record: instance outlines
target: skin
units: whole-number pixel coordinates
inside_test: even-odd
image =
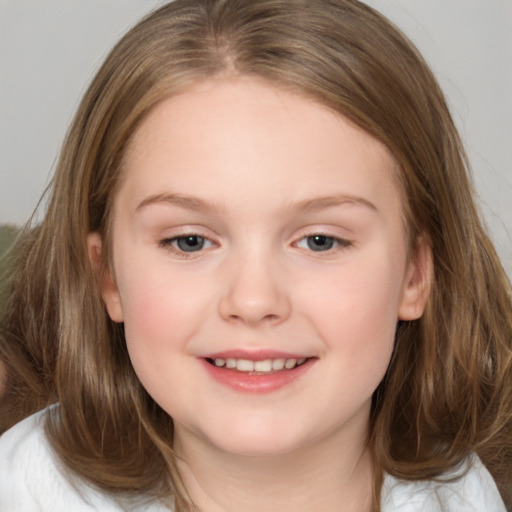
[[[371,470],[366,445],[371,397],[385,373],[392,352],[396,322],[420,317],[428,292],[430,251],[423,242],[412,256],[408,254],[400,193],[396,181],[396,162],[382,144],[340,116],[315,103],[255,79],[239,78],[205,81],[159,104],[139,127],[127,150],[121,184],[114,202],[112,247],[114,276],[103,275],[103,297],[112,320],[125,323],[126,340],[132,363],[143,386],[160,406],[172,416],[175,424],[174,446],[182,459],[179,466],[192,499],[205,511],[291,510],[360,511],[370,510]],[[308,368],[296,379],[274,391],[257,393],[239,391],[214,380],[206,369],[204,356],[228,350],[271,350],[311,357]],[[205,241],[202,249],[183,253],[183,236],[200,235]],[[101,238],[94,232],[89,237],[91,260],[101,261]],[[317,234],[327,236],[327,251],[309,244]]]

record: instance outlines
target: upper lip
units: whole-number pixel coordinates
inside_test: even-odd
[[[299,353],[295,353],[271,350],[260,349],[258,350],[234,349],[233,350],[229,350],[212,353],[202,356],[206,359],[241,359],[253,361],[258,361],[272,359],[298,359],[311,357],[310,355]]]

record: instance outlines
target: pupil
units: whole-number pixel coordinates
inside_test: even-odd
[[[202,237],[194,235],[182,237],[177,240],[177,244],[180,249],[185,252],[191,252],[199,250],[203,247],[204,243],[204,239]]]
[[[313,236],[309,236],[307,240],[308,246],[311,250],[318,251],[324,251],[328,250],[332,248],[334,244],[334,240],[332,237],[328,237],[323,235],[317,235]]]

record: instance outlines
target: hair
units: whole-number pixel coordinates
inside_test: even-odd
[[[395,349],[386,375],[373,397],[369,443],[374,463],[374,511],[378,511],[384,472],[406,480],[434,479],[460,464],[472,451],[477,453],[494,477],[505,501],[512,505],[510,481],[512,464],[512,309],[510,284],[479,218],[463,149],[442,93],[431,71],[410,41],[382,15],[355,0],[177,0],[155,11],[130,30],[112,51],[87,90],[63,145],[44,221],[23,236],[16,249],[8,300],[2,319],[0,353],[10,370],[9,393],[26,406],[18,408],[20,417],[55,400],[61,404],[47,420],[47,432],[57,453],[76,475],[109,492],[174,498],[177,511],[193,509],[176,469],[172,443],[172,420],[150,397],[139,382],[131,366],[124,339],[123,326],[110,321],[100,295],[98,273],[91,268],[85,239],[93,230],[102,234],[108,266],[112,204],[120,179],[126,146],[148,113],[163,100],[202,80],[240,76],[254,77],[321,104],[342,115],[386,145],[398,163],[404,213],[411,255],[420,236],[431,245],[434,266],[430,295],[422,318],[397,324]]]

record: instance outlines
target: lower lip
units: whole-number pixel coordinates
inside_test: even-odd
[[[234,390],[239,392],[259,394],[274,392],[295,381],[308,372],[315,362],[317,358],[310,358],[305,363],[290,370],[283,370],[272,373],[265,374],[261,373],[248,373],[234,371],[223,367],[216,367],[204,359],[199,359],[211,377],[218,382]]]

